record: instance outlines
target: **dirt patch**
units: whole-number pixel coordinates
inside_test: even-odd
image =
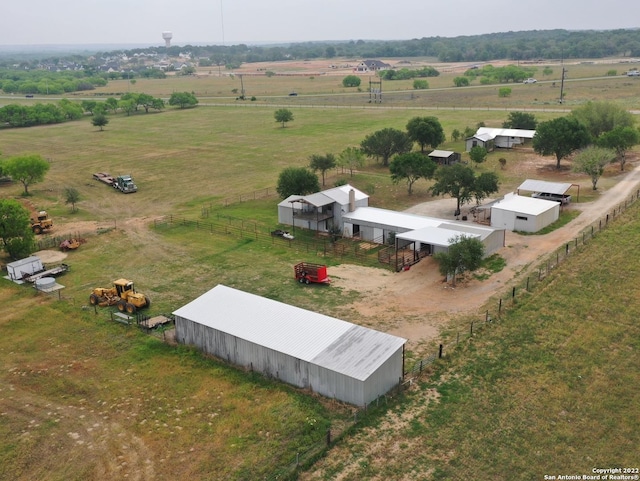
[[[44,264],[50,264],[59,263],[63,261],[63,260],[67,258],[67,254],[63,252],[59,251],[51,250],[43,250],[36,252],[32,255],[39,257]]]

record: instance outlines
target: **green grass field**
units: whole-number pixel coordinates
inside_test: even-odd
[[[430,82],[433,91],[413,91],[406,82],[378,108],[369,108],[365,94],[345,94],[339,78],[246,78],[245,89],[258,100],[238,103],[230,93],[238,79],[186,78],[109,84],[105,92],[135,90],[162,97],[176,90],[194,91],[203,104],[191,110],[168,109],[161,113],[112,116],[103,133],[86,119],[61,125],[0,131],[0,150],[4,158],[29,152],[38,153],[52,162],[45,182],[31,186],[33,207],[50,211],[57,227],[96,220],[105,228],[87,235],[87,243],[66,258],[72,270],[59,280],[66,286],[62,301],[34,295],[33,290],[1,280],[2,314],[0,348],[0,478],[5,479],[128,479],[258,479],[289,463],[296,452],[323,438],[326,426],[342,419],[344,410],[256,376],[239,372],[184,348],[173,348],[134,329],[109,321],[105,311],[84,310],[90,290],[127,276],[152,298],[153,312],[170,312],[219,283],[345,319],[344,306],[359,296],[353,291],[302,289],[292,281],[291,265],[312,253],[185,227],[150,228],[155,218],[172,214],[197,220],[207,208],[208,220],[231,217],[255,223],[267,231],[277,223],[276,197],[226,206],[228,199],[273,187],[283,167],[307,165],[309,156],[357,146],[366,134],[385,127],[403,128],[416,115],[438,116],[447,134],[481,122],[499,127],[511,108],[555,107],[551,85],[514,86],[511,98],[501,99],[489,88],[435,90],[452,84],[444,75]],[[598,415],[621,439],[606,438],[608,463],[630,461],[627,440],[638,441],[623,424],[639,420],[623,407],[638,404],[631,389],[636,380],[637,348],[632,323],[612,322],[609,331],[602,317],[616,309],[613,304],[598,304],[591,323],[562,293],[585,303],[595,296],[581,290],[589,269],[611,255],[591,251],[562,278],[538,295],[507,318],[492,331],[474,339],[396,409],[412,418],[407,428],[392,435],[390,449],[367,454],[378,446],[365,430],[339,447],[318,479],[333,479],[331,473],[346,471],[342,479],[396,479],[416,473],[411,479],[490,479],[486,473],[508,473],[518,452],[518,463],[531,465],[519,479],[537,479],[553,467],[582,469],[583,464],[571,463],[571,453],[593,453],[598,445],[587,436]],[[371,162],[353,177],[332,171],[328,184],[344,178],[372,195],[371,205],[400,209],[431,199],[426,182],[416,183],[414,196],[407,196],[405,185],[393,185],[386,170]],[[640,107],[640,82],[619,78],[576,82],[567,91],[570,102],[613,98],[632,108]],[[520,153],[494,153],[480,170],[495,170],[500,175],[502,192],[513,190],[522,180],[517,171]],[[132,174],[140,189],[137,194],[123,195],[91,178],[97,171]],[[613,298],[607,286],[619,284],[623,267],[600,269],[597,286]],[[296,118],[283,129],[274,121],[273,112],[281,104],[290,105]],[[64,187],[77,187],[81,196],[78,213],[72,215],[62,196]],[[618,397],[587,405],[578,397],[602,390]],[[542,415],[547,411],[565,421],[556,435]],[[547,465],[539,464],[541,454],[569,440],[576,445],[571,449],[554,448]],[[540,388],[531,412],[527,410],[532,386],[543,386],[549,381],[549,393]],[[20,198],[21,186],[1,186],[0,196]],[[589,381],[587,390],[569,376],[569,367]],[[556,357],[571,352],[583,336],[587,343],[576,356]],[[489,454],[497,450],[498,439],[505,445],[493,466]],[[561,114],[549,110],[535,114],[542,121]],[[598,242],[603,250],[614,242],[608,233]],[[600,66],[584,66],[584,76],[596,75]],[[461,151],[462,143],[449,142],[440,148]],[[590,329],[565,344],[574,329]],[[585,355],[600,342],[600,357]],[[507,169],[499,170],[497,158],[507,157]],[[544,322],[531,320],[536,311],[545,313]],[[626,302],[625,313],[632,317],[635,304]],[[427,396],[437,392],[438,403],[427,403]],[[285,93],[295,89],[301,96],[289,99]],[[515,381],[492,386],[495,379]],[[573,422],[583,411],[586,422]],[[569,177],[588,186],[589,179]],[[567,325],[559,332],[557,318]],[[406,472],[407,456],[414,460]]]

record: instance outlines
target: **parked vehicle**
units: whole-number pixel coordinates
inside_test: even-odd
[[[293,240],[294,236],[287,231],[279,230],[281,229],[277,229],[271,232],[271,236],[282,237],[289,240]]]
[[[327,274],[327,269],[326,265],[315,264],[302,262],[295,265],[294,268],[295,278],[298,282],[306,284],[317,283],[329,284],[331,282]]]
[[[538,81],[534,78],[528,78],[523,81],[524,84],[532,84],[537,82]]]
[[[626,75],[630,77],[636,76],[640,76],[640,71],[636,70],[630,70],[632,71],[628,71]]]
[[[549,200],[558,202],[562,204],[569,204],[571,200],[571,195],[566,194],[562,194],[546,193],[539,192],[537,193],[533,193],[531,197],[545,200]]]
[[[36,217],[31,218],[31,227],[33,232],[38,235],[44,232],[49,230],[53,227],[53,223],[52,219],[48,216],[47,212],[43,210],[37,213]]]
[[[113,187],[118,190],[124,193],[132,193],[137,191],[137,187],[132,178],[131,175],[122,175],[115,178],[108,173],[105,172],[93,173],[93,178]]]
[[[145,308],[150,306],[150,301],[148,297],[142,293],[136,292],[133,281],[125,279],[118,279],[113,282],[113,286],[108,288],[94,288],[89,297],[89,301],[91,305],[108,306],[117,305],[118,311],[131,314],[135,313],[137,309]]]

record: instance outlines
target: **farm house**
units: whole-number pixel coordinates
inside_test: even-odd
[[[511,194],[507,194],[503,200],[493,204],[491,208],[491,226],[497,228],[503,228],[512,231],[531,232],[529,233],[537,232],[556,221],[559,217],[560,207],[560,203],[554,201],[539,199]]]
[[[278,223],[322,232],[326,232],[333,226],[342,226],[342,215],[354,210],[358,207],[367,206],[369,197],[368,195],[347,184],[305,196],[293,195],[288,197],[278,204]]]
[[[488,151],[492,151],[494,147],[503,148],[512,148],[532,140],[535,134],[535,130],[511,129],[482,127],[477,130],[475,135],[466,140],[466,151],[470,151],[472,147],[479,145],[486,148]]]
[[[363,207],[344,215],[344,235],[382,244],[388,242],[395,236],[397,249],[403,249],[412,244],[414,250],[427,254],[432,254],[441,250],[446,250],[450,244],[447,240],[459,235],[466,235],[478,237],[484,243],[486,255],[490,255],[504,246],[505,229],[498,229],[462,221],[453,221],[418,215],[370,207]]]
[[[395,387],[403,378],[404,351],[405,339],[377,331],[334,318],[248,293],[222,285],[218,285],[186,305],[175,311],[176,340],[181,343],[195,346],[205,352],[238,366],[256,371],[298,387],[358,406],[364,406]]]

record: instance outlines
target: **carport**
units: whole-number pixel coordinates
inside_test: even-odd
[[[577,186],[578,190],[576,201],[579,201],[579,192],[580,188],[579,184],[553,182],[531,179],[527,179],[517,188],[516,193],[520,195],[520,190],[542,193],[560,195],[566,195],[566,192],[573,186]]]

